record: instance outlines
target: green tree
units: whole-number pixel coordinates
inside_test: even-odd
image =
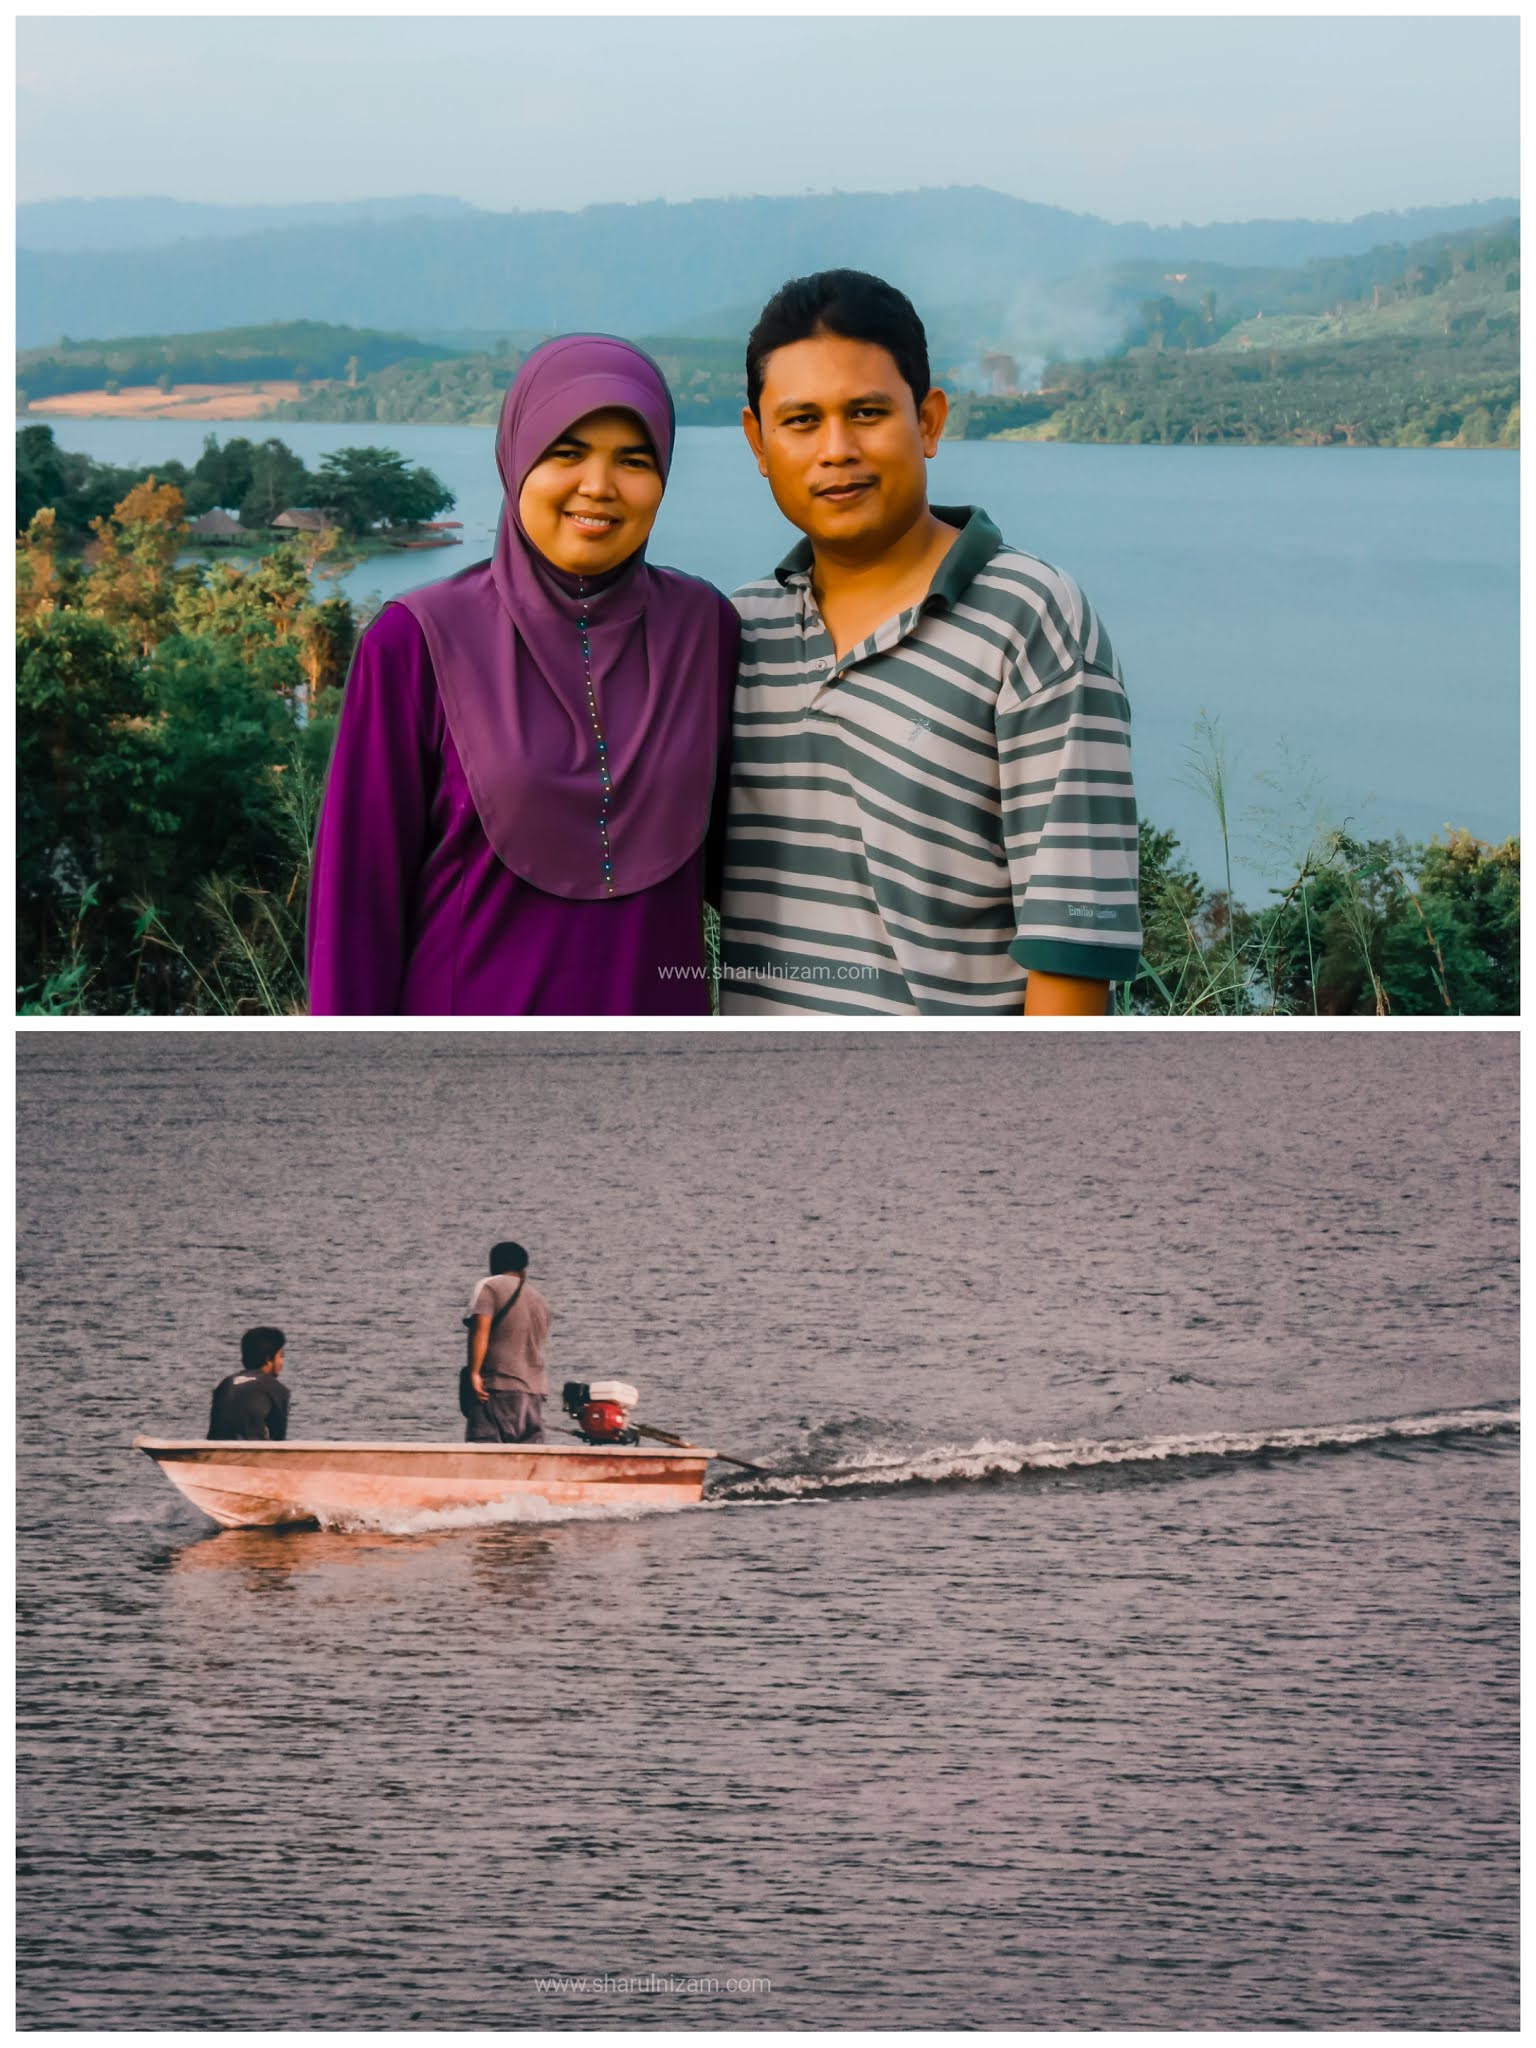
[[[1494,846],[1464,831],[1448,830],[1445,840],[1435,840],[1416,852],[1418,917],[1400,917],[1385,937],[1382,974],[1395,1010],[1402,1014],[1434,1013],[1450,1007],[1460,1014],[1519,1014],[1520,865],[1518,839]]]
[[[255,528],[270,528],[283,510],[312,504],[316,487],[315,482],[300,459],[277,438],[269,438],[250,451],[250,485],[239,506],[242,523]]]
[[[309,577],[298,548],[285,545],[245,567],[224,561],[212,566],[203,577],[184,586],[176,596],[175,613],[178,626],[188,638],[209,637],[233,641],[248,655],[261,645],[286,644],[294,636],[299,615],[310,603]]]
[[[208,637],[233,642],[246,657],[263,647],[284,647],[292,655],[292,667],[276,671],[279,687],[291,691],[302,681],[313,701],[325,689],[341,687],[355,639],[355,618],[349,601],[336,597],[314,602],[310,577],[316,558],[301,540],[277,549],[247,568],[221,562],[177,593],[174,615],[182,632],[190,638]]]
[[[16,438],[16,486],[18,531],[26,529],[38,512],[46,507],[58,509],[69,490],[68,474],[63,456],[57,446],[52,428],[45,425],[29,425],[18,432]]]
[[[297,639],[311,706],[319,702],[328,692],[339,693],[343,688],[357,638],[356,616],[349,601],[341,597],[333,597],[305,607],[297,620]]]
[[[43,612],[21,629],[17,652],[17,752],[18,966],[22,986],[38,986],[68,953],[77,907],[94,885],[114,894],[117,880],[143,874],[149,846],[165,822],[158,808],[159,749],[152,694],[126,631],[76,609]],[[122,975],[132,934],[132,914],[111,903],[97,913],[92,901],[92,947]]]
[[[363,533],[373,527],[419,523],[433,518],[453,505],[453,493],[425,468],[410,468],[396,451],[372,446],[343,448],[323,457],[315,482],[319,502],[346,532]]]
[[[1519,850],[1516,840],[1492,847],[1464,832],[1450,831],[1445,841],[1417,847],[1399,838],[1361,844],[1338,832],[1303,892],[1293,889],[1277,907],[1259,914],[1253,923],[1277,997],[1285,1008],[1316,1008],[1321,1015],[1518,1014]]]
[[[293,952],[294,930],[302,928],[303,890],[296,892],[290,770],[300,738],[293,716],[298,660],[296,648],[269,643],[245,650],[233,639],[176,636],[157,649],[150,683],[164,719],[162,803],[175,820],[173,835],[157,847],[157,862],[135,894],[143,945],[137,968],[141,993],[149,985],[157,1009],[221,1010],[244,1006],[249,990],[232,992],[226,952],[240,953],[261,931],[272,932],[261,906],[274,898],[290,907],[283,921],[282,960],[262,980],[268,995],[279,977],[287,994],[280,1000],[257,999],[256,1008],[292,1008],[302,990],[302,962]]]
[[[58,562],[52,507],[38,511],[18,550],[18,964],[22,1004],[36,1011],[294,1009],[303,1003],[301,944],[309,842],[355,627],[351,606],[338,596],[315,602],[310,578],[322,541],[308,536],[241,571],[225,563],[212,572],[174,567],[181,504],[177,491],[149,478],[134,486],[100,527],[94,559],[80,570]],[[298,721],[307,694],[308,725]]]
[[[211,432],[205,439],[202,452],[192,470],[186,493],[188,510],[195,515],[216,507],[234,510],[242,506],[251,494],[254,482],[253,465],[255,446],[247,437],[235,436],[222,445]]]

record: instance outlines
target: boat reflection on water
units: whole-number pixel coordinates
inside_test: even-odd
[[[370,1581],[392,1599],[404,1593],[414,1604],[462,1592],[467,1578],[480,1601],[527,1611],[557,1585],[562,1554],[576,1535],[585,1559],[595,1546],[607,1555],[632,1550],[643,1540],[640,1517],[626,1515],[551,1525],[522,1522],[410,1533],[288,1528],[201,1532],[161,1551],[157,1567],[202,1602],[206,1595],[224,1603],[232,1590],[264,1598],[276,1591],[345,1580],[354,1593],[371,1598],[364,1588]]]
[[[177,1573],[218,1574],[245,1571],[284,1575],[317,1574],[334,1570],[358,1571],[388,1565],[403,1565],[414,1555],[440,1555],[441,1532],[391,1532],[379,1530],[333,1530],[311,1526],[232,1530],[201,1530],[165,1552],[167,1568]],[[510,1539],[515,1546],[547,1541],[547,1533],[523,1524],[461,1532],[474,1538]]]

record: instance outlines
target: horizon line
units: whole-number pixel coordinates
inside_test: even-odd
[[[489,219],[525,219],[551,214],[575,218],[592,211],[748,204],[763,201],[789,203],[826,199],[905,198],[927,194],[974,192],[1117,228],[1145,228],[1154,232],[1251,226],[1286,221],[1302,221],[1330,226],[1346,226],[1375,218],[1477,206],[1504,205],[1519,215],[1520,194],[1495,193],[1486,197],[1427,200],[1395,207],[1376,207],[1332,216],[1303,211],[1293,214],[1266,213],[1201,220],[1153,221],[1142,218],[1117,218],[976,184],[906,186],[895,190],[831,188],[798,192],[698,195],[688,199],[592,200],[579,207],[493,207],[450,193],[371,193],[359,198],[301,198],[252,202],[189,199],[166,193],[60,194],[44,199],[16,200],[16,213],[30,207],[165,204],[229,213],[252,212],[275,208],[314,209],[412,201],[447,202]],[[88,254],[104,251],[34,251],[52,254]]]

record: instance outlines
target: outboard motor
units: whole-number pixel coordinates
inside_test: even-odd
[[[582,1439],[593,1444],[634,1444],[640,1442],[639,1433],[628,1426],[629,1412],[638,1404],[639,1392],[627,1383],[615,1381],[583,1383],[564,1382],[563,1401],[564,1411],[575,1420]]]

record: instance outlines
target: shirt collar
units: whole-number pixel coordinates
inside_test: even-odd
[[[1002,545],[1001,534],[981,508],[968,506],[953,507],[934,505],[930,508],[936,517],[960,530],[960,537],[941,562],[924,601],[924,608],[951,608]],[[815,557],[810,540],[802,540],[777,566],[773,574],[783,587],[809,575]]]

